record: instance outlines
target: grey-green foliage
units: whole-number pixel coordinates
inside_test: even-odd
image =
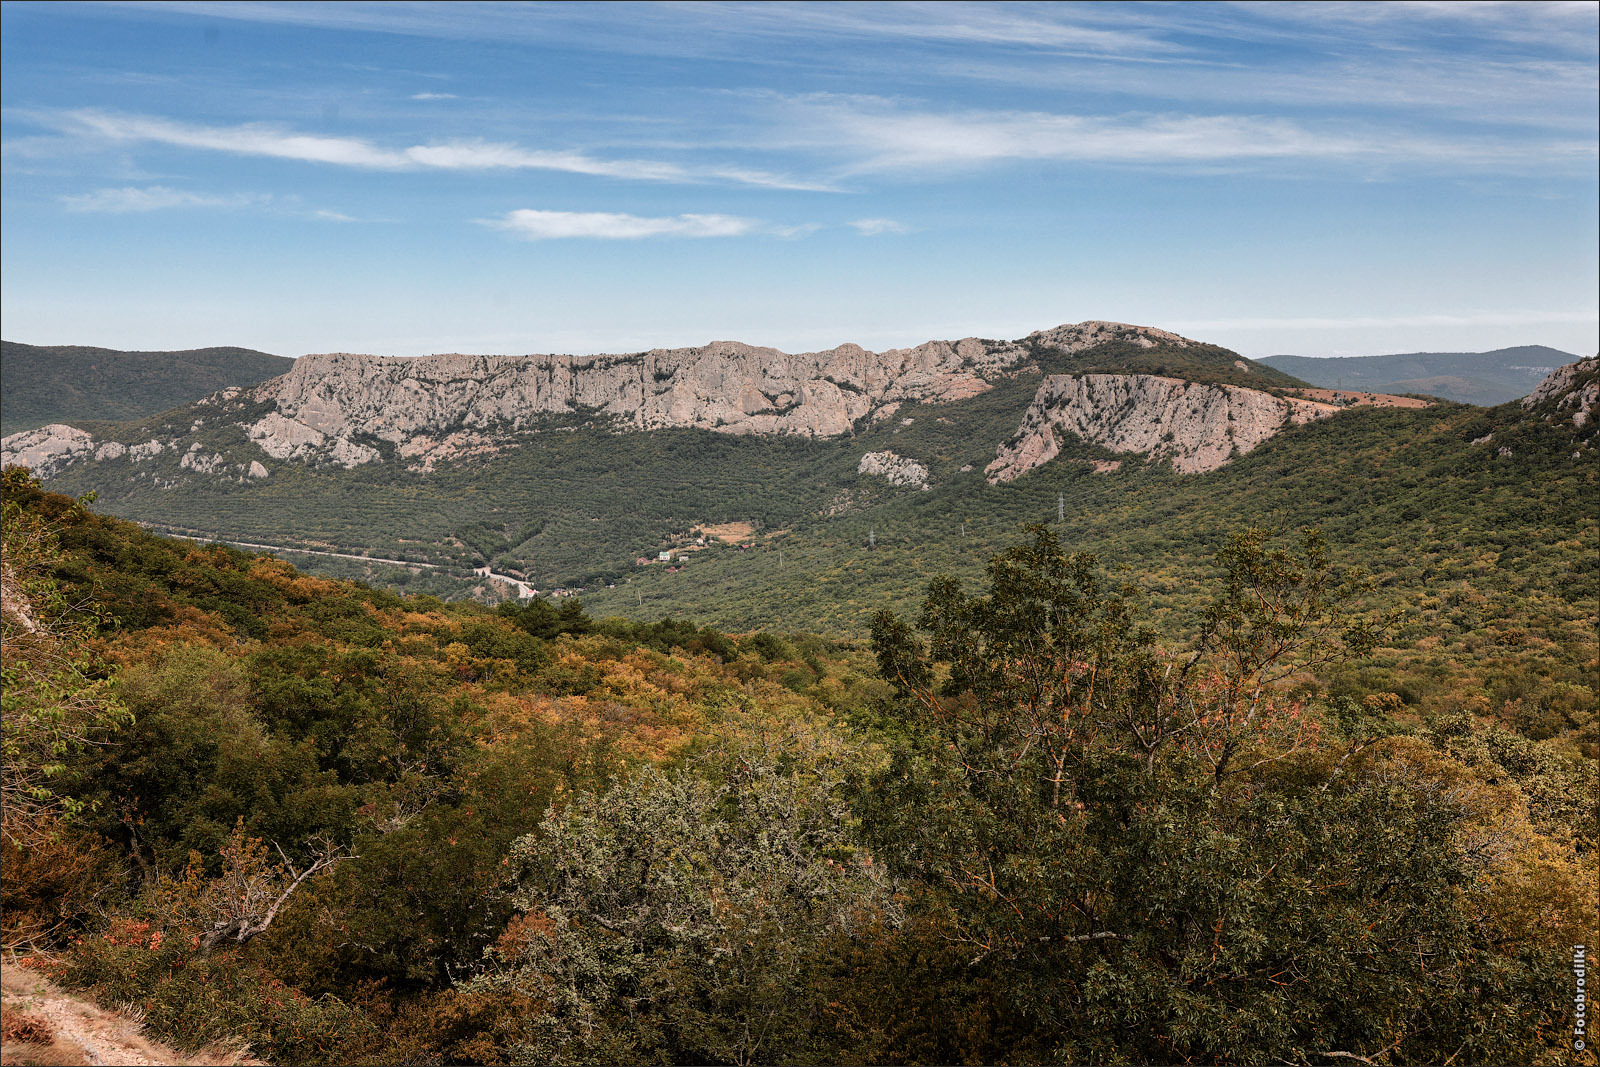
[[[822,1005],[807,991],[827,940],[871,918],[898,918],[886,871],[859,848],[850,811],[841,796],[848,763],[843,753],[800,755],[750,746],[713,756],[704,767],[667,774],[647,765],[602,795],[585,795],[512,845],[516,905],[527,917],[518,937],[497,949],[496,971],[480,982],[515,988],[549,1006],[546,1015],[532,1022],[520,1054],[528,1062],[771,1062],[806,1059],[807,1035]]]

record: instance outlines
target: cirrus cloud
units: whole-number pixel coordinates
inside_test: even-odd
[[[757,220],[721,214],[690,213],[663,217],[646,217],[614,212],[577,212],[518,209],[498,219],[482,220],[486,224],[529,240],[573,238],[604,239],[637,239],[661,236],[703,238],[743,236],[764,231],[766,226]]]
[[[664,161],[629,159],[601,159],[576,150],[531,149],[514,143],[479,140],[458,140],[391,148],[360,138],[305,134],[269,122],[217,127],[150,116],[81,109],[67,112],[34,114],[29,116],[66,134],[116,144],[142,143],[373,170],[397,171],[418,170],[471,171],[504,170],[545,170],[633,180],[688,183],[720,182],[777,189],[828,191],[830,186],[796,180],[753,168],[728,166],[686,166]]]
[[[266,194],[209,195],[174,189],[163,186],[104,188],[87,193],[61,196],[60,200],[70,212],[89,213],[129,214],[188,207],[234,209],[259,206],[269,203],[272,198]]]
[[[1069,164],[1234,168],[1293,162],[1375,168],[1442,168],[1509,172],[1591,171],[1596,154],[1593,139],[1568,135],[1506,136],[1496,132],[1426,133],[1365,121],[1315,121],[1263,115],[1166,113],[1083,114],[995,109],[924,109],[890,98],[819,93],[776,100],[771,146],[828,153],[839,159],[844,174],[915,172],[943,175],[953,170],[1044,160]]]
[[[911,228],[895,220],[884,218],[865,218],[852,221],[847,223],[862,235],[867,237],[889,234],[902,234],[911,232]]]
[[[67,212],[87,214],[139,214],[178,209],[225,210],[248,210],[289,218],[302,218],[328,222],[357,222],[382,220],[360,218],[327,208],[308,208],[298,196],[279,196],[267,193],[247,192],[224,194],[202,193],[156,185],[144,187],[101,188],[87,193],[62,195],[58,198]]]

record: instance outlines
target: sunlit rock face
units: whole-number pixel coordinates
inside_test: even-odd
[[[1060,450],[1057,434],[1062,431],[1120,453],[1139,453],[1169,461],[1181,473],[1213,471],[1234,456],[1247,453],[1284,427],[1331,415],[1339,410],[1336,406],[1229,385],[1208,385],[1175,378],[1137,374],[1049,375],[1041,385],[1012,439],[1001,446],[985,473],[991,483],[1009,481],[1054,458]]]
[[[216,459],[195,455],[180,467],[187,474],[246,475],[248,463],[271,460],[353,468],[391,458],[418,472],[432,471],[437,463],[514,448],[513,433],[540,429],[552,415],[601,420],[619,430],[694,428],[726,433],[832,437],[891,415],[905,402],[949,403],[990,390],[992,382],[1037,364],[1038,353],[1050,350],[1070,354],[1115,341],[1146,347],[1193,345],[1186,338],[1153,328],[1094,321],[1039,331],[1017,342],[964,338],[875,353],[850,343],[825,351],[794,354],[726,340],[698,347],[610,355],[436,356],[403,358],[334,353],[302,356],[288,373],[247,389],[229,388],[196,404],[190,434],[236,425],[259,451]],[[7,456],[26,454],[41,471],[52,472],[100,455],[92,436],[57,425],[4,441]],[[99,449],[123,449],[137,462],[170,447],[186,457],[194,448],[186,433],[138,445],[99,443]]]
[[[1543,403],[1554,402],[1556,409],[1565,415],[1569,413],[1574,429],[1580,429],[1589,422],[1597,405],[1600,405],[1600,379],[1595,372],[1600,369],[1600,358],[1589,357],[1558,368],[1541,381],[1531,394],[1520,402],[1524,410],[1531,410]]]
[[[92,455],[95,450],[95,440],[91,434],[64,424],[52,424],[6,437],[0,450],[0,461],[6,466],[18,465],[28,467],[41,477],[47,477],[64,468],[75,460]]]
[[[1015,371],[1031,359],[1031,346],[1072,353],[1121,339],[1149,348],[1159,343],[1184,347],[1193,343],[1167,331],[1107,322],[1089,322],[1036,332],[1018,344],[970,338],[874,353],[850,343],[825,351],[795,354],[725,340],[699,347],[596,356],[485,356],[443,355],[413,359],[334,354],[302,356],[288,374],[254,388],[246,398],[273,401],[278,415],[323,436],[306,451],[333,450],[335,441],[360,433],[391,442],[404,453],[444,458],[444,438],[462,431],[524,430],[548,415],[595,414],[630,430],[687,427],[742,434],[789,434],[823,438],[849,432],[864,419],[882,418],[903,402],[953,402],[984,392],[995,378]],[[255,431],[289,457],[309,442],[275,423]],[[360,448],[346,448],[342,463],[352,465],[372,459]]]
[[[993,351],[971,340],[875,353],[848,344],[826,352],[795,354],[723,341],[698,348],[599,356],[438,356],[408,359],[333,354],[302,357],[289,374],[255,388],[252,399],[275,401],[278,415],[329,439],[362,432],[401,446],[420,434],[432,436],[461,429],[524,429],[546,415],[596,413],[633,429],[692,427],[735,433],[776,433],[826,437],[847,432],[860,420],[889,402],[912,400],[938,402],[966,398],[990,387],[982,374],[1005,370],[1023,354],[1021,349]],[[300,444],[273,427],[288,449]]]
[[[923,464],[889,451],[864,453],[858,464],[857,472],[880,477],[897,486],[928,490],[929,469]]]

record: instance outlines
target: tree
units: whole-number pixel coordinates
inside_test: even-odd
[[[990,594],[969,598],[951,578],[932,581],[917,626],[929,634],[927,654],[909,626],[890,613],[881,611],[873,620],[872,637],[881,672],[932,722],[944,730],[962,761],[963,774],[980,790],[993,778],[1031,772],[1032,783],[1046,789],[1051,809],[1074,797],[1068,773],[1090,735],[1109,719],[1130,718],[1132,706],[1159,706],[1164,702],[1162,665],[1153,648],[1154,632],[1136,622],[1123,590],[1106,590],[1092,554],[1067,555],[1047,526],[1031,526],[1032,540],[997,555],[989,564]],[[935,686],[934,662],[947,666],[947,680]]]
[[[59,901],[83,896],[82,879],[94,876],[98,861],[91,860],[92,844],[63,842],[61,828],[82,813],[83,804],[59,786],[72,755],[102,742],[128,715],[111,695],[106,677],[85,646],[101,619],[91,605],[69,602],[52,574],[60,555],[55,524],[19,506],[16,497],[39,491],[39,483],[22,467],[4,469],[4,500],[0,523],[0,699],[0,842],[8,872],[4,924],[7,948],[47,938],[69,911]]]
[[[915,729],[864,798],[869,843],[910,883],[924,887],[924,914],[941,914],[975,982],[992,976],[1018,1029],[1005,1058],[1059,1062],[1395,1062],[1457,1058],[1494,1063],[1544,1055],[1555,981],[1524,934],[1511,942],[1462,895],[1498,863],[1473,843],[1484,805],[1463,791],[1460,765],[1420,774],[1408,738],[1379,743],[1367,707],[1345,712],[1345,743],[1324,743],[1312,704],[1288,699],[1282,687],[1306,668],[1369,647],[1372,630],[1341,613],[1358,584],[1336,580],[1319,538],[1306,533],[1295,551],[1274,548],[1257,530],[1232,536],[1217,557],[1225,572],[1196,637],[1180,652],[1168,651],[1132,612],[1133,591],[1107,589],[1092,557],[1067,554],[1045,529],[1035,527],[1030,541],[991,560],[987,594],[970,598],[948,579],[934,580],[915,628],[884,612],[874,621],[873,650]]]
[[[1194,733],[1194,748],[1206,760],[1217,783],[1241,769],[1235,763],[1248,752],[1266,749],[1257,759],[1277,759],[1302,746],[1312,725],[1301,704],[1284,699],[1276,687],[1295,673],[1310,671],[1335,661],[1365,656],[1375,647],[1382,623],[1350,613],[1351,601],[1368,586],[1363,573],[1355,570],[1341,579],[1333,572],[1322,535],[1314,529],[1301,532],[1298,553],[1269,545],[1265,531],[1248,529],[1230,534],[1216,559],[1226,572],[1220,588],[1203,615],[1201,631],[1186,668],[1200,666],[1184,724]]]
[[[100,739],[106,731],[125,718],[83,644],[101,619],[90,605],[69,603],[54,579],[52,569],[60,555],[55,528],[47,520],[18,506],[12,497],[16,488],[38,489],[38,482],[22,468],[8,467],[4,472],[6,497],[0,522],[4,545],[0,561],[0,665],[3,674],[3,775],[0,779],[0,800],[6,813],[5,834],[16,834],[47,815],[71,814],[73,802],[53,789],[53,779],[63,771],[63,757]]]
[[[261,839],[247,835],[242,817],[220,852],[222,863],[218,877],[206,878],[199,853],[194,854],[182,880],[163,880],[157,891],[170,917],[198,928],[198,948],[208,954],[225,943],[241,945],[268,931],[286,904],[315,875],[344,859],[343,850],[324,837],[307,845],[315,857],[301,869],[276,845],[276,861]]]
[[[729,750],[696,768],[669,775],[645,766],[601,795],[587,795],[544,819],[539,832],[514,842],[515,904],[520,912],[495,953],[496,970],[474,988],[508,988],[549,1006],[548,1014],[531,1022],[527,1041],[517,1054],[523,1062],[636,1061],[747,1063],[810,1060],[805,1050],[823,1010],[811,979],[831,934],[852,929],[893,908],[884,870],[860,849],[841,792],[841,752],[806,752],[804,745],[750,745]]]

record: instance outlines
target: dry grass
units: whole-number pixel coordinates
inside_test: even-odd
[[[250,1057],[246,1046],[215,1045],[188,1056],[142,1036],[138,1019],[120,1012],[106,1010],[82,998],[66,992],[21,961],[7,961],[0,966],[0,1065],[23,1067],[75,1067],[92,1064],[118,1064],[140,1067],[171,1065],[178,1067],[245,1067],[263,1062]]]
[[[755,536],[756,530],[753,524],[748,522],[732,522],[721,524],[702,524],[699,528],[707,538],[713,538],[728,543],[737,543],[750,540]]]

